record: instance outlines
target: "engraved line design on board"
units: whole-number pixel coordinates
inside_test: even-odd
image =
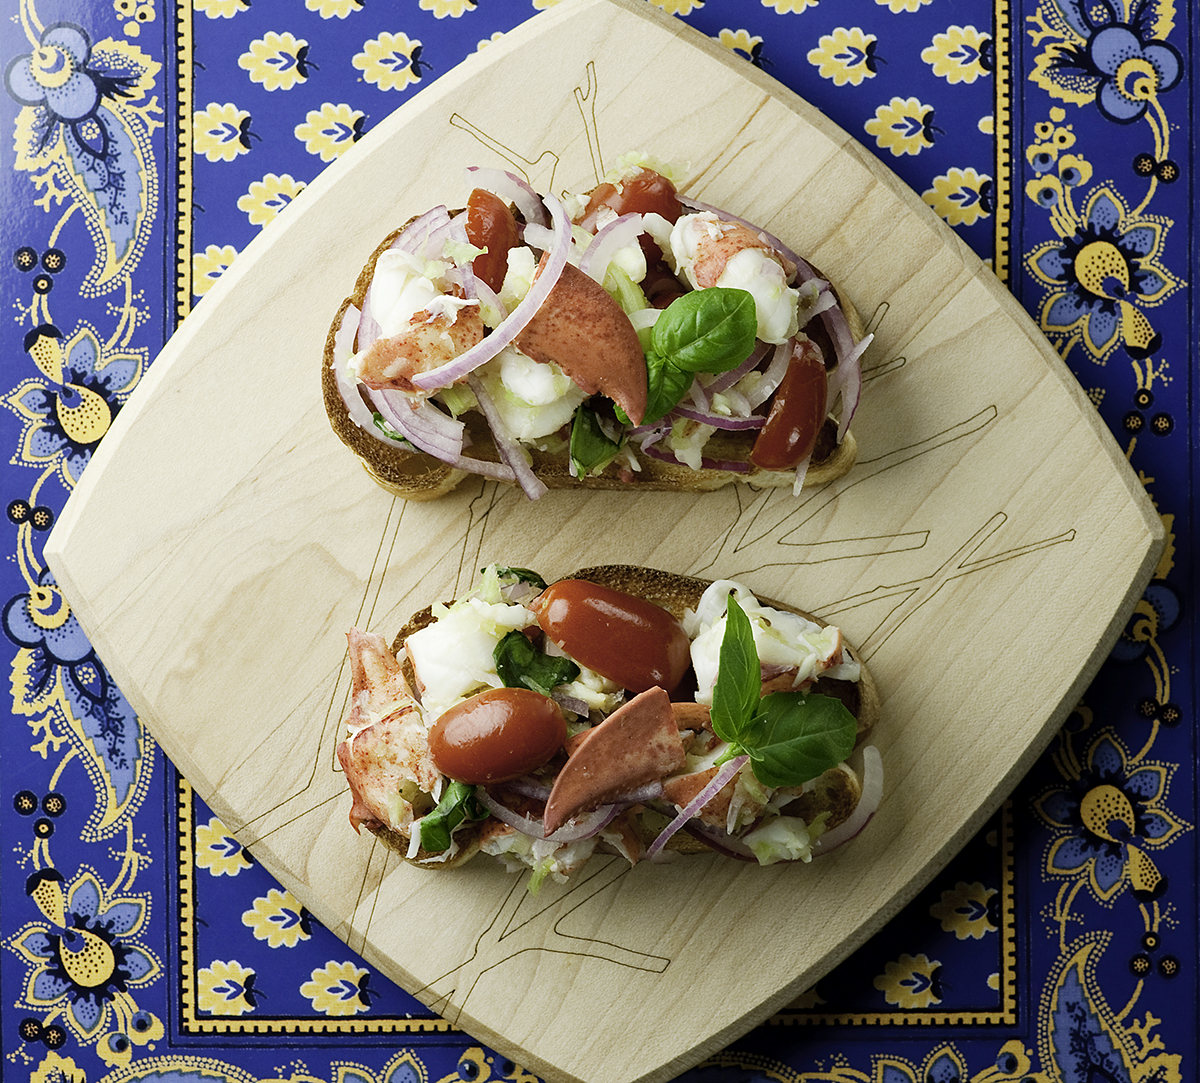
[[[527,915],[521,915],[520,910],[537,902],[526,889],[524,878],[516,879],[489,925],[483,929],[473,944],[471,955],[455,967],[424,986],[413,991],[413,995],[448,1018],[448,1008],[456,1009],[453,1022],[457,1022],[475,986],[486,974],[519,955],[533,951],[580,956],[655,974],[663,973],[671,962],[670,958],[636,951],[611,942],[564,933],[559,926],[567,916],[624,876],[630,870],[622,858],[614,858],[570,885],[561,898]]]

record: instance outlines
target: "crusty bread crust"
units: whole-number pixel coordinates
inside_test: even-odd
[[[657,460],[628,445],[640,468],[631,471],[623,455],[600,472],[581,479],[571,475],[567,452],[552,453],[532,451],[532,471],[549,488],[689,492],[712,491],[738,481],[762,488],[792,487],[795,480],[795,470],[769,471],[749,463],[754,433],[719,430],[710,437],[704,452],[706,459],[747,464],[747,470],[693,469],[682,462]],[[394,495],[413,501],[433,500],[450,492],[471,475],[431,456],[392,445],[367,432],[352,419],[341,396],[334,373],[335,339],[350,304],[361,310],[377,261],[406,227],[400,227],[383,240],[360,273],[351,296],[342,303],[327,335],[322,360],[322,389],[327,416],[336,435],[356,456],[373,480]],[[803,484],[807,487],[824,484],[849,472],[857,457],[857,444],[849,431],[839,445],[836,440],[837,423],[831,418],[824,425]],[[501,461],[484,419],[476,410],[465,414],[471,457],[490,462]],[[834,288],[856,340],[865,334],[859,315],[840,289]]]
[[[680,620],[687,609],[695,609],[710,580],[632,565],[602,565],[582,569],[562,578],[586,580],[637,596],[661,606]],[[796,812],[809,822],[821,812],[828,812],[827,828],[840,824],[854,812],[862,789],[855,775],[836,766],[814,781],[811,789],[796,806]],[[816,691],[840,697],[858,720],[856,746],[860,746],[880,718],[880,698],[874,679],[852,645],[846,643],[845,650],[861,667],[859,682],[837,681],[822,677],[814,686]],[[422,850],[410,862],[421,868],[445,870],[462,866],[480,851],[476,837],[461,830],[454,836],[461,848],[447,861],[432,862],[427,859],[437,856]],[[392,649],[404,668],[407,681],[415,687],[413,670],[403,646],[408,636],[433,622],[432,607],[427,607],[412,616],[393,641]],[[407,859],[409,837],[399,830],[372,826],[370,830],[388,847]],[[685,832],[675,833],[665,848],[683,853],[707,853],[713,848]],[[760,597],[764,605],[793,612],[822,626],[828,623],[792,605]],[[648,844],[654,836],[643,831],[643,843]]]

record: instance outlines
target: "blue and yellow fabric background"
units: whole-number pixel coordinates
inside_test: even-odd
[[[34,1083],[266,1083],[394,1083],[533,1078],[443,1022],[352,954],[258,867],[162,756],[81,632],[41,557],[46,535],[111,422],[182,318],[258,231],[268,226],[321,170],[404,100],[552,0],[2,0],[0,126],[3,317],[0,327],[1,538],[0,643],[9,678],[0,697],[0,1077]],[[889,165],[995,269],[1069,364],[1163,515],[1170,544],[1109,662],[1034,770],[977,838],[888,928],[800,999],[685,1080],[802,1083],[1177,1083],[1197,1080],[1198,860],[1193,526],[1197,364],[1196,5],[1178,0],[654,0],[816,104]],[[801,935],[810,915],[788,915],[779,935]]]

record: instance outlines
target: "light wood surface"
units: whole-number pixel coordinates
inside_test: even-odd
[[[665,1081],[720,1048],[799,994],[894,915],[976,830],[1017,782],[1094,675],[1151,572],[1163,540],[1145,493],[1068,371],[994,277],[916,197],[843,132],[759,71],[640,0],[581,0],[553,7],[421,92],[329,169],[243,253],[171,340],[101,446],[45,548],[51,568],[101,657],[175,764],[258,860],[351,947],[463,1029],[551,1081]],[[404,505],[374,486],[329,430],[321,403],[317,368],[328,324],[374,245],[393,227],[435,203],[463,204],[470,163],[519,169],[540,189],[588,188],[617,154],[636,147],[689,166],[688,193],[759,221],[837,278],[876,333],[855,428],[861,460],[849,476],[800,497],[736,488],[701,496],[553,492],[531,504],[514,489],[476,482],[433,504]],[[625,562],[744,582],[841,624],[866,655],[883,693],[883,721],[876,734],[888,773],[883,807],[859,840],[810,866],[759,868],[708,856],[633,868],[598,858],[576,885],[528,895],[524,880],[481,858],[456,874],[409,868],[348,825],[349,794],[333,757],[348,688],[344,632],[354,624],[391,636],[413,610],[453,595],[489,560],[535,567],[551,578],[586,564]]]

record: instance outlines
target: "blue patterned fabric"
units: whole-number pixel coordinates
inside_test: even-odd
[[[192,2],[3,0],[0,205],[4,228],[1,443],[7,542],[0,601],[9,679],[0,717],[0,1076],[29,1082],[416,1083],[535,1078],[446,1023],[355,956],[264,872],[163,757],[88,642],[41,556],[44,540],[97,446],[180,320],[245,246],[328,164],[402,102],[552,0],[199,0]],[[1195,318],[1195,5],[1162,0],[654,0],[814,103],[898,173],[998,273],[1064,358],[1134,466],[1165,522],[1169,545],[1112,656],[1050,747],[991,822],[887,928],[795,1002],[726,1051],[681,1076],[689,1083],[1180,1083],[1197,1079],[1197,774],[1192,550]]]

